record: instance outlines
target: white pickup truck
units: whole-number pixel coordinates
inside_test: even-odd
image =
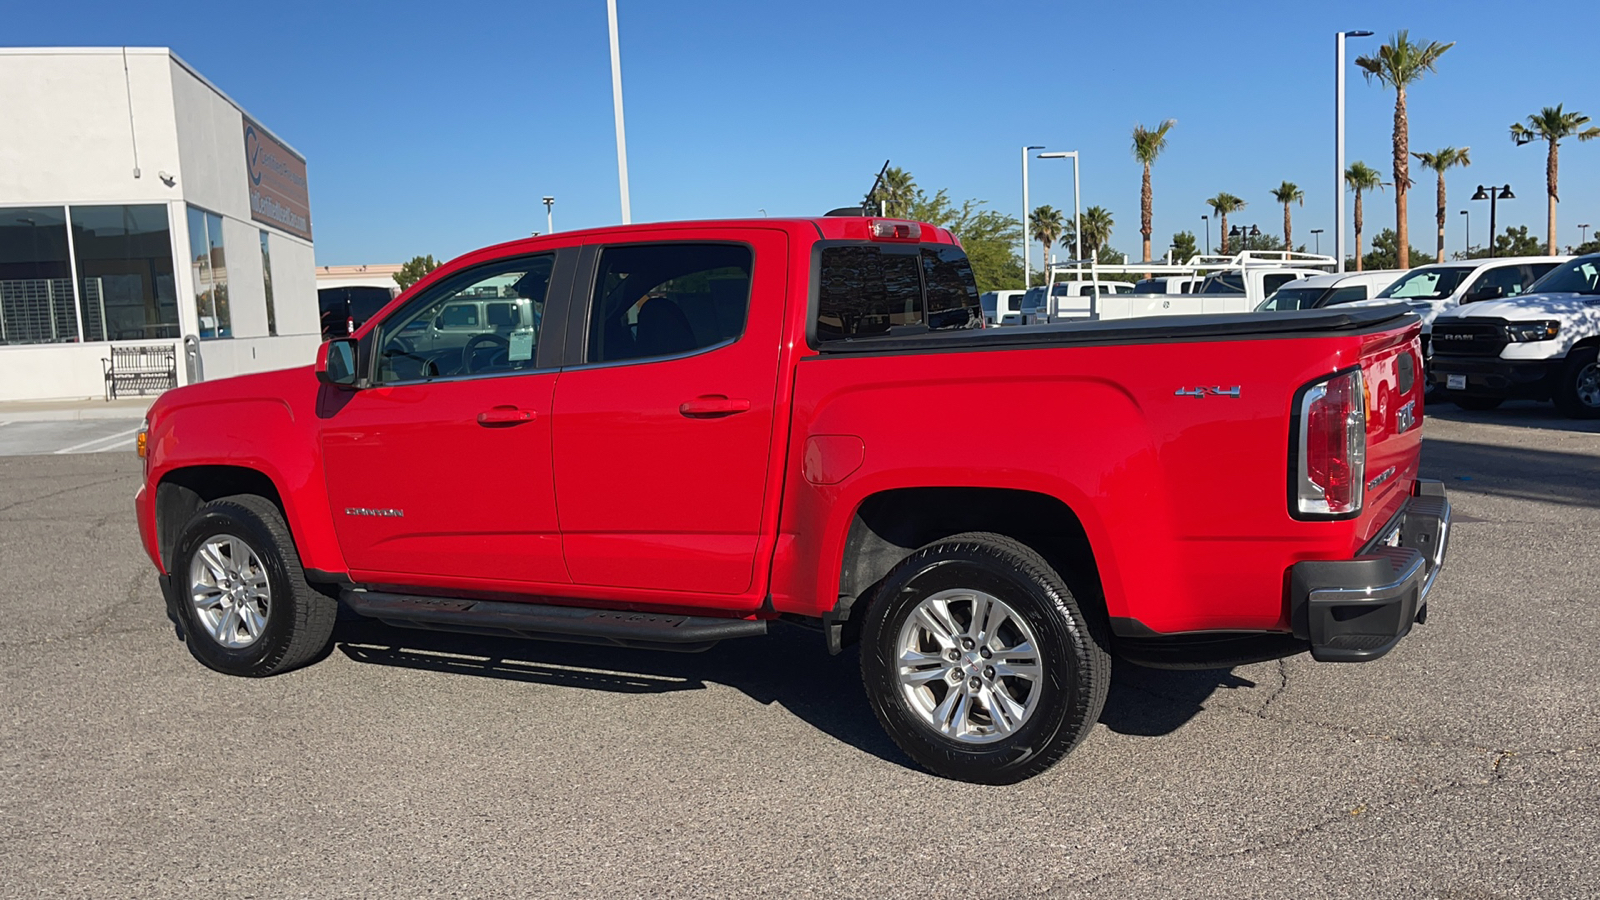
[[[1566,416],[1587,419],[1600,418],[1600,259],[1598,253],[1562,262],[1517,297],[1468,303],[1439,312],[1433,323],[1430,380],[1446,397],[1466,409],[1493,409],[1511,397],[1553,401]]]
[[[1204,275],[1204,280],[1192,293],[1158,294],[1134,292],[1097,297],[1088,318],[1119,319],[1165,315],[1249,312],[1284,284],[1307,277],[1326,274],[1337,264],[1333,257],[1278,251],[1247,251],[1231,257],[1199,256],[1182,265],[1132,263],[1123,265],[1094,267],[1095,273],[1150,273],[1154,275]],[[1078,269],[1052,269],[1052,278],[1058,271],[1077,276]],[[1095,277],[1090,270],[1083,270],[1088,277]]]

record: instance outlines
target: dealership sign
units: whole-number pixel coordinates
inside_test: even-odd
[[[271,225],[308,240],[312,238],[305,161],[246,116],[243,121],[250,204],[253,220]]]

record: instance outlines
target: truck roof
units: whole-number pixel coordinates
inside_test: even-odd
[[[819,240],[872,240],[869,229],[874,221],[915,226],[918,235],[915,239],[899,238],[884,238],[885,243],[915,243],[960,244],[949,230],[929,223],[889,217],[812,217],[685,220],[626,224],[566,231],[519,239],[472,251],[469,255],[488,254],[498,255],[513,249],[535,250],[552,243],[568,244],[575,238],[597,242],[644,232],[738,228],[777,228],[788,231],[813,232]]]

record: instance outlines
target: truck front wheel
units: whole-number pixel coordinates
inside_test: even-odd
[[[1015,783],[1042,772],[1076,747],[1097,722],[1109,688],[1111,665],[1101,624],[1087,617],[1057,572],[1035,551],[1005,536],[970,532],[925,545],[893,569],[877,591],[864,624],[861,665],[868,697],[881,724],[898,745],[920,765],[947,778],[990,784]]]
[[[1600,418],[1600,358],[1600,348],[1591,346],[1573,351],[1569,354],[1561,374],[1561,380],[1553,396],[1559,410],[1568,417],[1585,419]]]
[[[308,663],[328,645],[336,619],[337,601],[316,591],[305,580],[298,554],[283,517],[273,502],[255,495],[236,495],[207,503],[194,513],[180,534],[174,548],[171,569],[188,649],[203,665],[226,674],[253,678],[276,674]]]

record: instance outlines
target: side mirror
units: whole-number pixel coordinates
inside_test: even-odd
[[[319,349],[315,366],[315,372],[318,380],[325,384],[343,388],[355,388],[357,381],[356,351],[357,341],[351,337],[326,341]]]

